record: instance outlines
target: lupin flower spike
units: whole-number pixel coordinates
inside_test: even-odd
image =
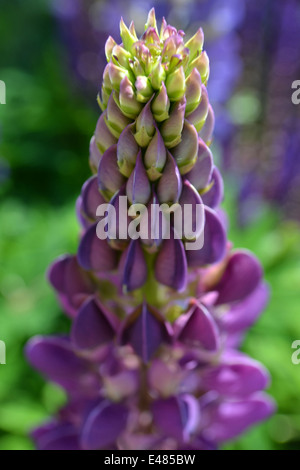
[[[118,45],[111,36],[106,40],[105,51],[108,63],[104,71],[101,93],[98,99],[102,112],[90,145],[90,165],[94,175],[84,184],[76,205],[82,232],[77,255],[60,257],[49,269],[49,278],[63,308],[73,321],[70,337],[35,337],[26,345],[28,359],[39,371],[66,391],[68,402],[49,422],[34,430],[32,436],[38,448],[46,450],[65,449],[106,449],[211,450],[234,438],[250,426],[268,417],[274,409],[273,401],[263,392],[270,378],[263,366],[240,352],[239,347],[245,332],[255,321],[268,301],[268,289],[262,278],[262,269],[257,259],[247,251],[233,251],[227,240],[220,204],[223,198],[223,181],[209,148],[212,137],[214,118],[206,87],[209,74],[209,60],[203,48],[204,38],[202,28],[185,43],[184,34],[163,21],[159,31],[153,8],[149,13],[144,33],[139,40],[132,23],[128,28],[122,19],[120,25],[122,44]]]

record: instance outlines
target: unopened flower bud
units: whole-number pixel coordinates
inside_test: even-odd
[[[136,131],[135,138],[138,144],[142,147],[146,147],[149,143],[155,131],[155,124],[153,116],[151,110],[151,99],[144,107],[137,119],[136,124]]]
[[[204,34],[202,28],[199,28],[198,30],[193,37],[189,39],[185,45],[185,47],[189,49],[190,53],[190,61],[191,61],[197,56],[201,54],[203,48],[204,38]]]
[[[181,193],[182,187],[182,181],[178,167],[175,160],[169,152],[167,152],[167,161],[162,175],[158,183],[157,188],[157,195],[160,203],[164,203],[171,204],[176,203],[179,199]]]
[[[108,102],[106,113],[106,117],[104,117],[107,126],[112,134],[117,138],[119,138],[120,134],[127,125],[131,123],[131,120],[124,115],[119,108],[116,103],[114,98],[114,94],[111,95]]]
[[[164,67],[162,66],[161,59],[159,59],[152,69],[150,76],[151,83],[154,90],[159,90],[161,87],[163,81],[165,80],[166,76],[166,72]]]
[[[131,59],[131,54],[122,47],[119,45],[115,45],[112,51],[112,59],[117,66],[122,66],[120,67],[128,68],[129,64],[129,59]]]
[[[131,31],[128,29],[123,20],[123,18],[121,18],[120,25],[120,34],[124,46],[127,51],[131,52],[132,47],[133,45],[138,39],[135,33],[133,33],[133,29],[131,27]]]
[[[145,30],[146,30],[150,27],[154,28],[158,34],[157,28],[157,24],[156,20],[155,9],[153,8],[149,11],[147,19],[145,26]]]
[[[149,200],[151,193],[151,189],[149,181],[142,159],[140,151],[137,157],[136,164],[134,169],[129,178],[127,182],[126,189],[127,196],[131,204],[146,204]]]
[[[138,115],[142,108],[142,104],[137,101],[132,84],[126,75],[122,80],[120,84],[120,91],[118,99],[119,99],[119,105],[124,115],[130,118],[135,119],[137,115]]]
[[[105,53],[108,63],[110,60],[112,55],[112,51],[113,49],[117,44],[113,38],[111,37],[113,36],[109,36],[105,44]]]
[[[198,135],[196,130],[194,126],[187,121],[185,121],[182,133],[182,138],[180,143],[172,149],[172,154],[176,161],[181,174],[184,174],[190,171],[194,165],[197,159],[198,151]]]
[[[186,114],[190,113],[196,109],[200,102],[202,89],[201,88],[202,83],[201,82],[201,77],[197,69],[195,67],[188,77],[186,81],[186,92],[185,94],[187,102],[186,105]]]
[[[181,99],[184,95],[185,91],[185,75],[183,67],[179,67],[181,68],[178,68],[173,72],[167,76],[166,83],[166,87],[170,101],[177,101]]]
[[[107,115],[106,111],[102,113],[97,123],[95,133],[95,139],[96,143],[101,155],[106,151],[109,147],[117,142],[117,138],[111,133],[105,121],[107,120]]]
[[[191,72],[195,67],[201,75],[201,79],[204,84],[206,84],[208,80],[210,71],[209,63],[209,59],[207,53],[204,51],[190,63],[188,68],[187,73],[191,73]]]
[[[122,67],[120,67],[115,64],[111,62],[107,65],[109,66],[108,70],[111,83],[114,90],[119,91],[120,87],[120,84],[122,80],[125,76],[128,76],[128,71]]]
[[[153,93],[153,89],[150,82],[149,78],[145,76],[138,76],[136,80],[135,85],[137,92],[137,98],[139,102],[145,103],[149,100]]]
[[[181,138],[181,134],[184,122],[184,118],[185,112],[186,100],[184,96],[179,102],[175,102],[171,110],[169,118],[165,121],[163,123],[160,130],[162,136],[165,142],[166,148],[171,148],[175,146],[180,142]]]
[[[138,152],[139,148],[132,132],[134,124],[130,124],[122,132],[118,141],[117,148],[117,152],[118,164],[121,172],[124,176],[129,177],[135,165]]]
[[[167,92],[164,82],[162,82],[162,85],[159,92],[155,98],[153,100],[151,109],[154,117],[157,122],[160,122],[166,120],[169,116],[170,101]]]
[[[210,104],[209,107],[207,117],[205,122],[199,134],[199,135],[207,145],[211,144],[215,123],[215,119],[214,112]]]
[[[155,134],[150,143],[146,151],[144,159],[145,165],[147,169],[147,173],[150,180],[153,181],[157,180],[160,177],[166,161],[166,150],[164,142],[160,133],[157,128]]]
[[[201,99],[200,103],[196,109],[191,113],[187,115],[187,119],[190,123],[194,125],[197,131],[199,132],[203,126],[207,117],[209,108],[209,103],[207,91],[205,86],[203,84],[202,86]]]

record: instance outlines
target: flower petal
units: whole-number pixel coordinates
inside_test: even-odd
[[[225,255],[227,242],[226,233],[222,223],[215,212],[211,209],[205,206],[205,217],[204,240],[204,245],[200,250],[186,251],[188,264],[191,267],[203,266],[219,262]]]
[[[100,403],[88,416],[84,424],[81,437],[81,443],[83,448],[87,450],[92,450],[114,448],[114,444],[116,440],[125,428],[127,423],[128,411],[126,407],[122,404],[112,403],[107,400]]]
[[[222,177],[217,167],[214,167],[212,175],[211,182],[212,186],[209,191],[204,193],[202,197],[204,204],[212,208],[216,208],[222,202],[224,194],[224,186]]]
[[[113,340],[115,334],[117,322],[115,317],[110,313],[94,299],[91,299],[86,301],[79,311],[77,316],[72,326],[72,332],[71,334],[72,340],[76,347],[80,349],[94,349]]]
[[[134,311],[125,321],[120,333],[120,338],[119,340],[121,344],[130,344],[134,350],[143,360],[146,364],[150,360],[160,346],[164,343],[170,343],[170,331],[164,319],[157,311],[150,307],[145,303],[144,303]]]
[[[202,305],[196,303],[191,308],[189,312],[180,316],[176,323],[177,336],[177,340],[191,346],[195,346],[203,348],[208,351],[216,351],[219,346],[219,334],[217,326],[213,318],[207,309]]]
[[[217,305],[242,300],[249,295],[256,289],[260,282],[263,274],[261,265],[255,256],[245,250],[243,251],[240,250],[233,253],[229,259],[226,269],[220,281],[214,288],[219,294],[218,298],[216,302]]]
[[[147,267],[143,251],[140,244],[140,240],[132,240],[127,249],[123,253],[120,261],[119,270],[121,274],[121,281],[125,292],[129,292],[133,290],[137,289],[143,285],[146,281],[147,277]]]
[[[96,230],[97,223],[89,228],[85,233],[82,238],[78,250],[78,261],[80,265],[83,269],[90,270],[98,272],[107,271],[113,270],[117,265],[117,252],[110,247],[106,240],[102,240],[98,238]]]
[[[186,288],[187,280],[187,264],[184,246],[181,240],[177,239],[171,234],[170,239],[164,240],[162,244],[155,263],[155,276],[158,282],[181,292]]]

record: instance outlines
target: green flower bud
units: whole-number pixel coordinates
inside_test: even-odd
[[[112,64],[108,63],[110,64],[107,64],[104,70],[103,75],[102,88],[108,96],[111,93],[113,88],[109,73],[110,65]]]
[[[198,134],[194,126],[190,124],[186,119],[183,128],[181,142],[177,146],[172,149],[172,154],[176,162],[181,174],[185,174],[189,172],[192,168],[196,162],[198,154]]]
[[[199,28],[198,30],[193,37],[189,39],[189,40],[185,45],[185,47],[189,49],[190,53],[190,61],[191,61],[197,56],[201,54],[203,48],[204,38],[204,34],[202,28]]]
[[[112,51],[113,49],[117,44],[114,39],[110,36],[109,36],[106,42],[105,47],[105,54],[108,62],[109,62],[112,56]]]
[[[116,103],[114,96],[114,92],[110,97],[108,102],[105,121],[107,126],[112,134],[117,138],[118,138],[125,127],[132,122],[131,119],[127,118],[121,111]]]
[[[164,67],[162,66],[161,59],[159,59],[152,69],[150,76],[151,83],[154,90],[159,90],[161,87],[162,82],[165,80],[166,76],[166,72]]]
[[[124,46],[127,51],[131,52],[133,44],[138,40],[133,28],[131,27],[130,31],[125,24],[123,20],[123,18],[121,18],[120,25],[120,34]]]
[[[209,102],[208,95],[206,87],[202,84],[201,91],[201,98],[200,103],[196,109],[191,113],[187,113],[187,118],[190,123],[195,126],[196,130],[199,132],[203,126],[207,117],[209,108]]]
[[[154,28],[158,34],[156,18],[155,14],[155,10],[153,7],[149,12],[148,14],[147,21],[145,25],[145,30],[146,30],[150,27]]]
[[[173,72],[167,76],[166,83],[166,87],[170,101],[177,101],[181,99],[184,95],[185,91],[185,75],[183,67],[180,67]]]
[[[155,124],[153,116],[150,108],[151,104],[151,100],[150,99],[144,107],[137,119],[136,124],[136,131],[135,138],[138,144],[142,147],[146,147],[150,142],[155,131]]]
[[[134,123],[127,126],[122,132],[118,141],[117,148],[117,154],[118,164],[120,171],[124,176],[129,177],[135,165],[139,148],[133,134],[133,130],[135,126]]]
[[[143,103],[146,103],[151,97],[153,93],[153,89],[150,82],[149,78],[145,76],[138,76],[136,80],[135,85],[137,92],[137,100]]]
[[[164,141],[158,129],[157,128],[155,134],[150,143],[147,149],[145,154],[144,161],[148,176],[151,181],[155,181],[160,177],[166,161],[166,150],[165,146]]]
[[[125,76],[128,76],[128,71],[122,67],[117,66],[117,65],[111,62],[108,65],[109,76],[112,86],[114,90],[119,91],[120,87],[120,84],[122,80]]]
[[[181,140],[181,133],[183,128],[185,111],[186,100],[184,96],[181,101],[174,103],[169,117],[166,121],[164,121],[160,129],[163,138],[165,142],[166,148],[171,148],[177,145]]]
[[[112,60],[117,66],[119,65],[124,68],[127,69],[129,66],[129,59],[133,58],[132,57],[131,54],[122,47],[119,45],[115,45],[112,51]]]
[[[152,112],[154,117],[157,122],[161,122],[167,119],[169,116],[170,101],[167,92],[164,82],[163,81],[161,88],[159,92],[154,99],[152,103]]]
[[[142,103],[138,102],[135,95],[133,85],[126,75],[122,80],[120,84],[120,90],[118,98],[118,104],[120,108],[124,115],[130,118],[135,119],[140,112],[142,108]]]
[[[194,110],[196,109],[200,102],[201,98],[201,77],[196,67],[188,77],[186,81],[186,94],[185,94],[187,102],[186,105],[186,114],[190,113]]]
[[[209,59],[207,53],[204,51],[190,63],[187,72],[188,74],[191,73],[194,68],[196,68],[200,74],[201,76],[202,83],[206,84],[208,80],[209,76],[210,69],[209,66]]]

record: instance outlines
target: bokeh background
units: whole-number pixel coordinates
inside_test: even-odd
[[[31,335],[68,331],[69,323],[62,313],[45,277],[47,266],[57,255],[76,250],[79,229],[75,218],[74,205],[82,184],[89,175],[88,162],[89,143],[99,112],[96,101],[104,63],[104,42],[109,33],[118,39],[118,25],[121,14],[127,22],[134,18],[137,30],[142,31],[148,9],[155,5],[158,17],[165,15],[172,24],[186,30],[188,34],[202,25],[206,36],[206,48],[211,59],[210,98],[216,111],[217,123],[213,147],[216,158],[225,176],[226,199],[224,203],[230,222],[230,237],[236,247],[248,247],[261,259],[272,294],[268,309],[245,339],[244,350],[267,366],[272,376],[270,393],[278,403],[278,411],[269,421],[251,430],[236,441],[227,445],[226,449],[300,449],[300,366],[292,363],[292,341],[300,339],[300,107],[291,103],[292,82],[300,78],[300,5],[298,0],[163,0],[157,1],[127,0],[1,0],[0,31],[0,79],[7,83],[6,105],[0,105],[0,340],[6,341],[7,365],[0,365],[0,449],[33,449],[27,432],[61,405],[65,398],[59,389],[43,380],[28,365],[23,355],[24,344]]]

